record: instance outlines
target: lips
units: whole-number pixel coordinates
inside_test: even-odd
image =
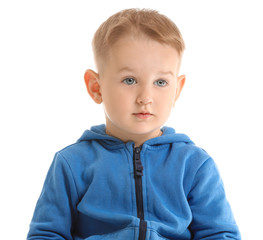
[[[146,119],[151,117],[153,115],[151,113],[147,112],[141,112],[139,113],[134,113],[133,115],[140,119]]]

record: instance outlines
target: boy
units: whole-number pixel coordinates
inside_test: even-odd
[[[163,127],[184,85],[185,75],[178,76],[181,58],[184,48],[184,42],[176,25],[166,17],[152,10],[127,9],[115,14],[100,26],[93,39],[93,49],[98,72],[87,70],[84,77],[88,93],[97,104],[103,103],[105,112],[106,124],[93,127],[85,132],[77,142],[56,153],[54,160],[47,175],[42,192],[37,204],[28,235],[28,239],[119,239],[123,240],[136,239],[142,240],[147,239],[155,240],[168,239],[241,239],[229,205],[226,199],[222,182],[214,162],[206,152],[198,147],[185,135],[176,133],[172,128]]]

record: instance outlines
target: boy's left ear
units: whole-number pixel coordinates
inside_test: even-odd
[[[177,100],[184,86],[186,77],[185,75],[182,75],[178,77],[177,80],[176,93],[175,98],[174,100],[173,105],[174,107],[175,103]]]
[[[98,104],[102,103],[102,96],[100,90],[99,79],[99,75],[95,72],[92,70],[88,69],[85,73],[84,76],[84,78],[87,90],[90,96],[94,101],[94,102]]]

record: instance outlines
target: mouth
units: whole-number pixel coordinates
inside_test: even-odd
[[[140,112],[138,113],[133,113],[133,115],[140,119],[146,119],[151,117],[152,116],[154,115],[148,112]]]

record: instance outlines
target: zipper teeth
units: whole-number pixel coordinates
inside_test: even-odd
[[[135,181],[136,187],[136,196],[137,210],[137,214],[138,218],[142,219],[143,220],[144,220],[144,216],[143,203],[142,186],[142,182],[141,177],[137,177]]]
[[[144,240],[146,236],[147,222],[144,221],[144,217],[143,200],[142,184],[143,168],[140,158],[140,153],[141,149],[140,147],[136,147],[134,150],[134,170],[135,186],[136,196],[137,212],[137,216],[140,220],[139,233],[139,240]]]
[[[140,228],[139,239],[137,240],[145,240],[146,236],[147,222],[146,222],[142,220],[140,222]]]
[[[137,211],[137,215],[140,219],[144,220],[143,201],[142,185],[143,167],[140,158],[140,150],[142,150],[138,147],[135,148],[134,157],[134,171],[135,183],[136,197]]]

